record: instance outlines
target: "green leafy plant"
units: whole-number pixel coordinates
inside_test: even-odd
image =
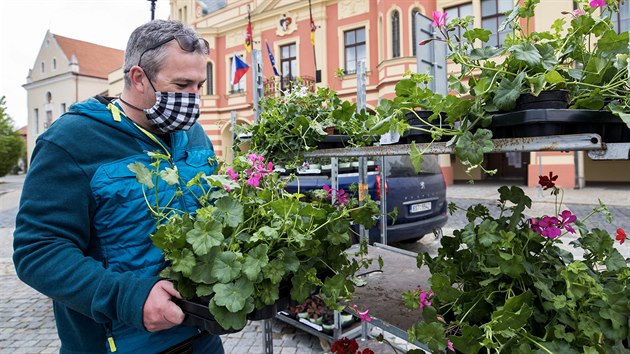
[[[291,194],[284,190],[287,180],[281,179],[273,170],[273,164],[259,155],[237,156],[231,167],[221,166],[218,174],[207,176],[201,173],[189,181],[182,181],[167,155],[150,152],[153,162],[149,167],[138,162],[128,165],[142,185],[147,204],[158,225],[155,233],[151,235],[154,245],[163,250],[168,265],[161,273],[162,277],[172,279],[176,288],[185,299],[206,298],[209,302],[209,311],[223,328],[241,329],[245,326],[248,313],[277,302],[287,285],[292,299],[301,302],[317,291],[330,309],[344,309],[342,302],[353,293],[356,272],[371,262],[363,257],[367,252],[367,244],[363,242],[354,254],[347,254],[354,225],[372,226],[379,212],[378,206],[368,198],[360,207],[358,201],[343,190],[337,191],[336,201],[331,198],[331,189]],[[201,206],[193,214],[177,209],[175,202],[185,188],[195,195]],[[176,187],[177,192],[172,197],[160,195],[158,186],[166,184]]]
[[[558,176],[540,176],[541,186],[550,190],[556,201],[555,214],[532,218],[525,217],[525,210],[531,207],[531,200],[520,188],[503,186],[499,190],[498,215],[494,215],[482,204],[469,207],[465,212],[469,222],[464,228],[453,231],[453,237],[443,237],[437,256],[431,257],[427,253],[419,254],[417,260],[418,267],[429,266],[431,289],[414,289],[402,295],[408,307],[422,310],[422,320],[408,330],[411,339],[425,343],[435,352],[450,349],[466,353],[629,353],[630,287],[630,259],[625,259],[614,246],[615,239],[604,230],[598,228],[588,229],[585,223],[593,213],[603,213],[609,221],[611,217],[605,205],[601,204],[582,220],[568,210],[562,210],[562,191],[553,183]],[[567,233],[576,233],[578,238],[569,243],[584,253],[579,259],[562,247],[561,241]],[[627,235],[618,228],[616,239],[622,245]],[[458,208],[454,205],[450,205],[451,212]]]
[[[14,129],[13,125],[13,121],[10,116],[6,113],[5,98],[3,95],[0,99],[0,177],[9,173],[16,165],[20,157],[25,155],[25,145],[23,140]]]
[[[422,131],[431,135],[432,140],[422,151],[412,142],[410,156],[415,166],[420,166],[423,160],[422,156],[431,146],[433,142],[443,140],[444,137],[451,137],[447,145],[456,147],[454,152],[467,167],[467,171],[477,168],[488,174],[494,174],[495,170],[487,170],[482,167],[484,153],[491,151],[494,146],[491,139],[492,135],[488,129],[476,129],[484,114],[481,101],[469,99],[451,94],[443,95],[434,92],[428,86],[432,78],[426,74],[418,74],[407,72],[404,77],[395,87],[396,96],[392,99],[382,99],[376,109],[375,124],[371,126],[370,134],[383,134],[389,131],[395,131],[401,134],[414,130]],[[418,114],[420,109],[433,113],[426,119]],[[409,125],[410,117],[420,121],[421,125]]]
[[[437,40],[446,42],[449,48],[449,59],[460,67],[459,73],[452,74],[449,80],[451,89],[462,94],[469,94],[481,102],[485,112],[509,111],[514,108],[517,100],[523,93],[537,96],[544,90],[564,89],[569,91],[572,97],[572,108],[607,109],[618,115],[630,126],[630,103],[628,75],[628,32],[616,33],[610,17],[619,11],[619,2],[614,0],[577,1],[577,9],[571,13],[557,14],[565,16],[556,20],[548,31],[532,31],[531,26],[536,7],[541,0],[527,0],[516,4],[498,30],[508,32],[501,46],[486,45],[490,41],[491,31],[480,28],[471,28],[474,17],[458,18],[446,23],[446,14],[434,13],[434,24],[443,36]]]
[[[335,92],[327,88],[319,87],[314,93],[306,87],[298,84],[280,96],[270,96],[262,98],[259,105],[260,109],[259,120],[256,124],[241,127],[241,131],[251,136],[251,151],[261,154],[288,168],[295,168],[303,163],[302,153],[315,150],[318,144],[328,135],[325,129],[334,126],[338,134],[349,136],[347,146],[366,146],[374,141],[366,137],[371,122],[367,121],[372,117],[364,111],[356,113],[356,104],[340,99]]]

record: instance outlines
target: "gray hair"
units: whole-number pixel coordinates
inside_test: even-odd
[[[178,21],[168,20],[155,20],[144,24],[134,30],[129,38],[125,52],[123,71],[125,87],[131,86],[131,82],[129,76],[129,71],[133,65],[139,65],[140,56],[142,55],[142,67],[146,75],[150,78],[154,78],[160,70],[165,58],[166,50],[164,46],[159,47],[142,54],[145,50],[152,47],[161,41],[166,40],[170,37],[178,35],[189,35],[194,37],[198,37],[197,33],[190,27]],[[202,48],[196,47],[195,51],[204,55]]]

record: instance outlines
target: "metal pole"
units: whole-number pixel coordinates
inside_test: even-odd
[[[155,10],[156,6],[155,4],[156,0],[147,0],[151,2],[151,21],[153,21],[155,17]]]
[[[233,156],[234,158],[235,147],[236,135],[235,137],[236,125],[236,111],[232,110],[234,111],[231,111],[231,124],[232,148]]]
[[[272,326],[271,319],[264,319],[263,322],[264,331],[263,340],[265,354],[273,354],[273,345]]]
[[[262,56],[261,51],[256,49],[252,49],[252,57],[253,79],[254,119],[254,125],[258,122],[260,113],[259,108],[259,103],[264,94],[263,79],[262,60]]]
[[[364,60],[357,63],[357,104],[356,108],[357,112],[360,112],[366,108],[366,69]],[[367,175],[367,158],[364,156],[359,156],[359,184],[358,182],[359,190],[359,201],[360,205],[363,205],[366,196],[368,192]],[[369,240],[369,231],[361,224],[359,228],[360,238],[363,240]]]

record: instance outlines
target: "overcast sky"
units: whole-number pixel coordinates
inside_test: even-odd
[[[150,20],[152,3],[148,0],[0,0],[0,96],[6,96],[6,105],[8,113],[15,122],[15,127],[19,128],[27,124],[27,106],[26,91],[22,86],[26,81],[29,69],[32,69],[47,30],[58,35],[124,50],[129,36],[136,27]],[[155,19],[167,19],[170,11],[169,0],[156,0]]]

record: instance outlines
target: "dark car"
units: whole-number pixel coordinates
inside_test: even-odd
[[[436,156],[430,155],[425,155],[420,174],[416,172],[408,155],[385,157],[386,203],[388,214],[397,208],[397,217],[395,221],[389,216],[387,223],[387,243],[419,240],[426,234],[433,233],[435,229],[440,229],[447,223],[446,185]],[[297,192],[298,186],[302,192],[314,189],[321,189],[326,185],[330,186],[330,168],[322,166],[324,168],[314,169],[297,175],[297,180],[292,181],[287,187],[288,192]],[[380,192],[382,183],[379,170],[383,168],[381,156],[369,159],[367,181],[369,193],[373,200],[381,200]],[[344,167],[340,162],[338,172],[338,178],[339,188],[348,191],[352,184],[357,184],[359,180],[358,167]],[[369,230],[370,243],[381,242],[381,222]]]

